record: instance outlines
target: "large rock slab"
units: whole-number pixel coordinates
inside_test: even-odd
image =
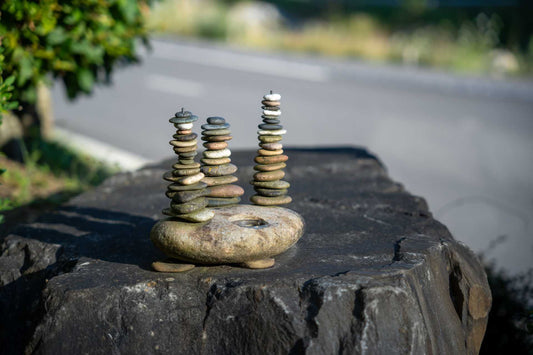
[[[156,273],[149,267],[153,261],[164,257],[149,241],[149,232],[167,203],[162,175],[171,162],[111,178],[94,190],[78,197],[35,223],[21,226],[3,240],[0,259],[0,347],[3,353],[69,354],[90,353],[254,354],[409,353],[464,354],[478,352],[484,334],[491,298],[485,274],[477,258],[468,248],[454,240],[445,226],[433,219],[423,199],[411,195],[390,179],[380,162],[362,149],[289,150],[290,161],[286,170],[294,202],[288,206],[306,219],[306,233],[296,245],[276,258],[277,264],[271,269],[252,270],[229,266],[198,267],[182,274]],[[248,182],[252,173],[254,152],[235,152],[231,159],[240,167],[238,175],[246,192],[244,200],[253,194]]]

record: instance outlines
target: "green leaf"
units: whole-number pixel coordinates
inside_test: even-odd
[[[77,77],[80,88],[86,92],[90,92],[93,86],[94,82],[94,78],[93,74],[89,69],[85,68],[80,68],[78,72],[77,73]]]
[[[32,74],[32,61],[28,56],[24,56],[20,59],[19,64],[19,70],[18,81],[17,79],[18,86],[22,86],[27,80],[31,78]]]
[[[64,28],[62,27],[58,27],[48,34],[47,39],[48,44],[53,45],[57,45],[62,43],[67,40],[68,36]]]
[[[7,87],[9,87],[14,83],[15,79],[15,77],[13,76],[8,77],[4,82],[4,85]]]

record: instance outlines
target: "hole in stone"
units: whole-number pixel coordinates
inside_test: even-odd
[[[270,224],[263,219],[259,218],[246,218],[242,219],[239,219],[231,222],[241,227],[248,228],[259,229],[267,227]]]

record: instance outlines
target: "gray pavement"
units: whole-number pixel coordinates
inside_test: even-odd
[[[353,145],[366,146],[383,160],[393,178],[403,183],[410,192],[425,197],[436,218],[448,226],[454,236],[510,272],[524,270],[533,266],[533,82],[499,81],[460,77],[438,72],[296,56],[267,54],[202,43],[156,40],[151,53],[142,52],[143,64],[116,71],[113,87],[99,87],[92,96],[79,99],[72,103],[67,102],[59,84],[53,90],[54,105],[58,127],[87,136],[153,161],[168,157],[172,152],[168,142],[173,132],[167,119],[182,106],[191,110],[203,120],[212,115],[224,116],[232,125],[233,139],[230,146],[233,150],[257,147],[256,129],[260,119],[260,97],[270,89],[282,94],[282,121],[289,132],[284,139],[285,146],[332,146]]]

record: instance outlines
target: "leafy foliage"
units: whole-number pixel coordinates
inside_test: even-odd
[[[113,69],[118,64],[136,61],[135,48],[137,39],[146,40],[141,11],[150,0],[71,0],[43,0],[39,1],[19,0],[5,0],[0,3],[0,47],[4,48],[3,78],[13,77],[13,99],[25,103],[33,103],[36,98],[36,86],[38,82],[53,77],[61,79],[65,85],[68,96],[72,99],[81,93],[90,93],[94,84],[100,82],[108,82]]]

